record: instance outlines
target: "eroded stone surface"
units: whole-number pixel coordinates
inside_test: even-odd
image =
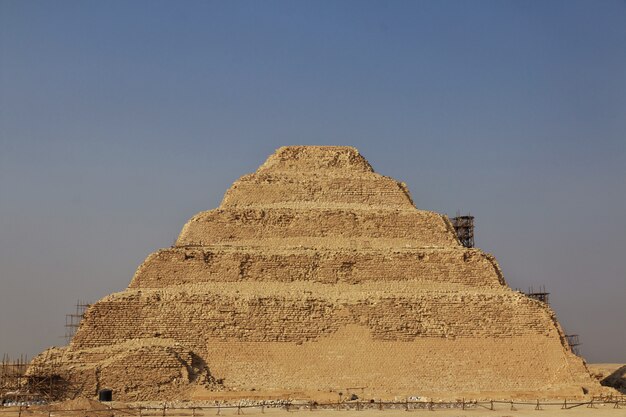
[[[446,216],[415,208],[405,184],[375,173],[369,163],[352,147],[294,147],[278,149],[255,173],[243,176],[228,190],[219,208],[197,214],[185,225],[174,247],[154,252],[140,265],[127,290],[106,297],[90,307],[70,346],[46,351],[34,362],[51,365],[77,388],[71,394],[95,395],[99,387],[113,388],[117,399],[185,399],[198,385],[210,390],[257,391],[345,391],[349,387],[362,387],[362,393],[379,398],[400,395],[499,392],[509,395],[533,393],[576,396],[596,386],[581,359],[572,354],[550,307],[509,289],[494,258],[478,250],[461,247]]]

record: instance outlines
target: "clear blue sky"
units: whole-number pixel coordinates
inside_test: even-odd
[[[231,182],[253,170],[277,147],[290,144],[356,145],[378,172],[407,182],[418,207],[453,214],[459,209],[477,216],[477,245],[497,257],[512,288],[545,285],[552,293],[553,307],[568,332],[581,334],[583,354],[591,361],[626,362],[626,2],[622,1],[182,1],[0,1],[0,352],[34,354],[47,346],[63,344],[64,318],[78,298],[92,301],[125,287],[148,252],[171,245],[186,220],[198,211],[216,207]]]

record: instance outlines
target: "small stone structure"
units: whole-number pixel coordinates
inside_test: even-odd
[[[405,184],[376,173],[354,147],[292,146],[278,149],[255,173],[243,176],[230,187],[218,209],[198,213],[185,225],[174,246],[152,254],[140,265],[127,290],[107,296],[89,308],[70,345],[45,351],[33,361],[40,367],[54,363],[49,369],[68,382],[67,395],[95,396],[100,388],[113,388],[115,398],[129,400],[186,399],[199,389],[220,391],[345,392],[347,387],[360,387],[360,396],[382,398],[415,395],[505,395],[576,396],[600,386],[590,376],[583,361],[572,353],[551,308],[507,287],[496,259],[480,250],[462,247],[447,216],[415,208]]]

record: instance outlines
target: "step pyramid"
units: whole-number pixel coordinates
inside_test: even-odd
[[[126,290],[107,296],[90,307],[70,345],[46,350],[32,362],[46,369],[66,382],[66,395],[95,395],[101,388],[112,388],[116,400],[190,399],[199,392],[254,392],[271,397],[272,393],[346,393],[355,388],[368,398],[426,395],[438,397],[499,395],[508,397],[580,395],[596,386],[582,360],[572,353],[551,308],[507,287],[496,259],[480,250],[461,246],[447,216],[415,208],[406,185],[374,172],[369,163],[352,147],[316,146],[291,146],[278,149],[255,173],[243,176],[229,188],[219,208],[197,214],[185,224],[174,246],[152,253],[138,269]]]

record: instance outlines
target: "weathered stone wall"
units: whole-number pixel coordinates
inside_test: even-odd
[[[354,246],[383,248],[398,247],[449,247],[460,246],[449,221],[441,215],[427,211],[415,210],[381,210],[303,209],[275,208],[271,209],[238,209],[232,208],[207,211],[194,216],[184,227],[175,246],[198,246],[216,244],[223,244],[254,246],[285,246],[289,247],[304,246],[337,248]]]
[[[155,338],[119,340],[114,343],[95,348],[79,349],[73,344],[68,347],[48,349],[33,360],[29,373],[39,375],[44,371],[54,376],[58,388],[65,388],[65,396],[72,397],[77,395],[88,396],[96,396],[99,390],[105,388],[115,388],[116,398],[132,400],[162,399],[177,396],[184,398],[191,384],[198,383],[214,389],[222,389],[209,373],[203,360],[180,344],[172,341]]]
[[[318,339],[352,323],[366,326],[373,339],[411,341],[421,337],[484,338],[500,338],[532,334],[557,337],[558,333],[552,324],[550,315],[541,304],[518,293],[496,292],[475,293],[471,292],[411,291],[412,284],[392,286],[372,285],[352,291],[348,283],[327,288],[323,284],[313,285],[289,285],[273,283],[262,288],[249,284],[222,284],[214,283],[211,290],[196,291],[192,288],[181,289],[128,291],[110,296],[95,305],[88,313],[80,333],[74,338],[72,345],[80,349],[114,344],[119,340],[162,338],[180,342],[198,349],[208,340],[230,338],[241,341],[271,341],[300,342]]]
[[[373,168],[365,158],[355,148],[343,146],[287,146],[277,149],[259,168],[256,173],[277,172],[285,172],[291,175],[297,175],[304,172],[310,172],[328,175],[339,175],[356,176],[369,173],[373,173]]]
[[[504,284],[494,259],[476,249],[455,248],[435,249],[400,249],[392,251],[370,250],[320,250],[232,248],[204,246],[166,249],[151,254],[138,269],[129,288],[157,288],[178,285],[189,285],[212,282],[243,281],[271,281],[282,282],[305,281],[332,284],[342,282],[354,284],[369,281],[412,281],[413,285],[435,283],[452,288],[466,287],[489,288],[499,287]]]
[[[234,184],[225,195],[221,207],[304,207],[308,205],[312,207],[327,207],[382,208],[387,209],[391,208],[406,209],[413,208],[410,198],[403,185],[390,178],[374,174],[361,177],[348,177],[324,176],[314,173],[299,176],[271,174],[250,174],[243,177]]]
[[[346,387],[366,387],[366,395],[394,398],[388,394],[451,396],[486,397],[485,391],[498,392],[498,396],[527,392],[542,393],[542,396],[559,395],[580,396],[582,385],[589,386],[589,380],[578,380],[573,376],[584,375],[585,370],[580,363],[570,367],[557,338],[537,335],[516,336],[509,338],[449,338],[443,337],[417,338],[409,343],[372,338],[367,328],[357,325],[344,327],[329,337],[297,344],[273,342],[250,342],[233,345],[230,341],[219,340],[209,345],[208,356],[213,358],[215,365],[211,370],[217,375],[227,375],[226,384],[250,390],[270,387],[297,390],[302,390],[312,386],[322,390],[346,391]],[[571,372],[563,372],[564,367]]]
[[[582,361],[569,350],[553,312],[545,305],[508,288],[495,258],[478,250],[461,247],[446,216],[414,208],[406,185],[374,173],[368,162],[352,147],[288,147],[279,149],[254,173],[240,178],[227,193],[220,208],[197,214],[185,225],[174,247],[153,253],[141,264],[127,290],[105,297],[90,308],[70,346],[43,353],[35,362],[44,363],[54,356],[64,374],[83,394],[94,395],[100,387],[113,388],[118,399],[189,399],[194,386],[210,390],[246,390],[341,391],[358,385],[369,396],[422,395],[448,396],[452,393],[498,392],[502,395],[578,395],[595,385]]]

